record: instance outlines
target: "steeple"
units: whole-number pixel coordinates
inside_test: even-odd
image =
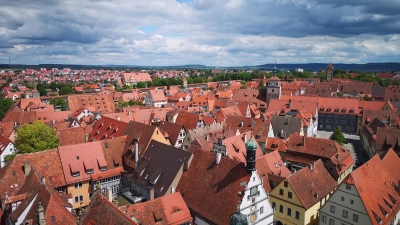
[[[245,143],[246,151],[246,168],[249,173],[250,173],[253,171],[255,171],[256,155],[257,144],[254,140],[253,137],[253,133],[254,121],[252,121],[251,128],[251,136],[249,141]]]

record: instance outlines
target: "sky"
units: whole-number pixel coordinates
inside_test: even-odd
[[[109,64],[124,65],[147,65],[159,66],[197,64],[212,66],[247,66],[273,63],[330,63],[400,62],[400,0],[225,0],[142,0],[37,0],[33,1],[11,0],[0,0],[0,63],[8,63],[10,58],[12,64],[50,64],[48,63],[103,65]]]

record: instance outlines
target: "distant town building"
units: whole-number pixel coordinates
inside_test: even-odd
[[[328,81],[332,81],[333,77],[333,74],[334,68],[331,62],[327,67],[326,70],[326,80]]]

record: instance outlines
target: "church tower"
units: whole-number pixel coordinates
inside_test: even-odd
[[[331,62],[327,67],[326,70],[326,80],[328,81],[332,81],[333,77],[333,74],[334,68]]]
[[[266,90],[266,103],[269,104],[270,99],[280,99],[281,95],[281,83],[280,79],[276,76],[276,71],[277,71],[276,67],[274,67],[273,72],[273,76],[269,79],[268,80]]]

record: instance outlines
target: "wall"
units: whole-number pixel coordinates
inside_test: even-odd
[[[75,188],[75,184],[69,184],[67,187],[67,194],[72,194],[73,208],[74,209],[75,209],[86,206],[90,203],[89,194],[93,192],[91,186],[89,186],[89,182],[87,179],[86,181],[82,181],[82,187],[78,188]],[[83,202],[75,202],[75,197],[82,195],[83,195]]]
[[[334,131],[334,130],[336,126],[340,126],[343,133],[348,133],[357,134],[358,130],[358,116],[356,115],[345,114],[325,113],[320,113],[318,117],[318,130],[329,131]]]
[[[248,224],[273,224],[273,210],[269,202],[269,196],[263,187],[263,183],[256,171],[253,171],[249,181],[247,185],[246,184],[246,189],[240,205],[240,209],[241,213],[248,216]],[[251,188],[257,188],[258,194],[251,196]],[[252,222],[250,221],[251,215],[255,215],[256,217],[255,221]],[[260,212],[262,207],[262,213]]]
[[[14,145],[10,142],[1,154],[0,157],[0,168],[4,167],[6,162],[5,163],[5,158],[7,155],[11,155],[14,151]]]
[[[286,179],[278,184],[270,193],[270,202],[272,206],[275,203],[274,221],[280,221],[284,224],[304,224],[305,216],[305,209],[288,182],[288,187],[284,187],[284,182],[288,180]],[[299,219],[294,218],[297,210],[301,214]],[[292,199],[287,197],[289,191],[292,192]],[[291,210],[291,216],[288,216],[287,213],[288,208],[292,209]],[[283,196],[279,194],[280,188],[284,190]],[[283,207],[283,213],[279,210],[281,204]]]
[[[319,219],[319,224],[323,225],[324,224],[329,224],[329,220],[330,218],[335,220],[335,224],[361,224],[365,225],[372,224],[365,208],[354,185],[350,185],[350,190],[346,189],[346,183],[342,183],[336,190],[326,204],[321,208],[320,213],[321,215]],[[358,216],[358,223],[353,221],[353,215],[355,212]],[[343,217],[343,210],[348,211],[348,217],[346,218]],[[335,213],[330,212],[331,205],[335,207]],[[326,223],[322,222],[322,217],[326,215]],[[353,200],[353,204],[350,203],[350,200]],[[342,197],[344,198],[342,202]]]

